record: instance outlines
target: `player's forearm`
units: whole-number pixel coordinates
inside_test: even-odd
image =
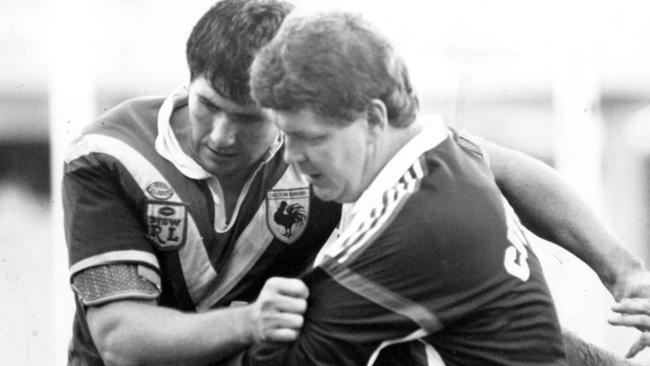
[[[217,361],[223,359],[251,344],[250,332],[247,327],[248,307],[222,309],[199,314],[181,312],[174,310],[131,301],[124,301],[109,304],[97,309],[90,309],[88,316],[89,323],[93,337],[102,357],[107,365],[155,365],[168,364],[179,365],[186,364],[191,365]]]
[[[543,163],[527,155],[487,143],[487,147],[492,161],[492,166],[498,185],[521,219],[525,226],[537,235],[547,240],[554,242],[578,257],[592,268],[599,276],[601,280],[614,296],[619,299],[622,285],[628,275],[643,268],[642,263],[623,247],[619,243],[616,237],[601,221],[594,212],[560,176],[557,172]]]
[[[569,366],[636,366],[633,363],[626,361],[610,352],[586,342],[570,332],[563,330],[563,338],[568,362]]]

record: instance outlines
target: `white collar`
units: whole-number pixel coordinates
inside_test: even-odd
[[[189,178],[199,180],[209,179],[212,175],[204,169],[182,149],[171,125],[171,117],[173,112],[181,102],[186,102],[188,95],[187,86],[180,86],[173,91],[165,100],[159,110],[157,123],[158,125],[158,134],[155,141],[155,147],[158,154],[172,163],[181,173]],[[262,160],[263,164],[268,162],[282,146],[283,142],[282,134],[278,135]]]
[[[340,224],[337,231],[338,235],[332,236],[319,252],[314,262],[314,266],[320,265],[326,257],[336,257],[346,252],[348,252],[338,260],[343,260],[358,248],[349,247],[349,241],[358,233],[359,229],[367,224],[369,215],[377,206],[382,204],[382,199],[385,192],[395,186],[404,174],[420,157],[424,153],[434,148],[449,136],[448,130],[440,118],[436,116],[418,116],[418,123],[423,124],[423,129],[406,143],[385,165],[367,188],[355,202],[349,203],[343,205]],[[379,225],[367,230],[378,230]]]
[[[181,147],[171,125],[171,117],[174,110],[179,103],[187,99],[187,86],[180,86],[171,93],[165,100],[160,108],[158,115],[158,134],[155,143],[156,152],[169,161],[183,174],[189,178],[194,179],[201,180],[209,178],[211,175],[206,171],[193,159],[184,152]]]
[[[435,115],[420,115],[417,122],[423,124],[423,129],[403,146],[397,152],[384,166],[370,184],[356,201],[351,203],[347,203],[343,205],[341,224],[341,229],[345,230],[347,224],[351,223],[355,216],[362,211],[373,208],[380,199],[386,190],[394,186],[396,182],[400,179],[413,163],[425,152],[432,149],[448,137],[448,130],[441,118]]]

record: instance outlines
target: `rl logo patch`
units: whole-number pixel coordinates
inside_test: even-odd
[[[146,190],[150,195],[156,199],[161,200],[166,200],[170,198],[174,193],[170,186],[164,182],[157,181],[152,183],[147,186]]]
[[[186,236],[187,218],[187,211],[185,206],[181,203],[161,202],[149,202],[147,208],[147,215],[148,237],[157,244],[160,249],[165,250],[170,250],[179,248],[184,244]]]
[[[307,224],[309,213],[310,196],[309,187],[304,188],[272,190],[267,193],[266,205],[267,221],[267,225],[275,238],[287,244],[295,242],[302,234]]]

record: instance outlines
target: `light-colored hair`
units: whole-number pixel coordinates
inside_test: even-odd
[[[320,116],[351,122],[364,112],[372,99],[380,99],[386,105],[389,123],[397,127],[409,125],[415,118],[419,105],[417,97],[413,91],[405,63],[385,37],[371,27],[369,23],[356,14],[333,12],[299,17],[288,17],[272,41],[264,47],[256,57],[251,68],[251,92],[254,99],[262,106],[280,111],[296,111],[309,107]]]

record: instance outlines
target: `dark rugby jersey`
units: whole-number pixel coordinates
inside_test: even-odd
[[[355,203],[344,206],[340,238],[326,244],[317,257],[316,266],[303,277],[310,289],[309,305],[299,339],[289,345],[259,345],[240,356],[237,362],[249,365],[566,365],[558,318],[538,261],[527,242],[514,213],[500,193],[488,168],[482,158],[462,148],[457,134],[434,122],[400,150]]]
[[[183,93],[167,98],[151,98],[130,100],[105,113],[76,140],[69,150],[66,161],[63,188],[66,236],[69,252],[71,277],[100,266],[130,263],[149,270],[161,283],[159,304],[185,311],[205,311],[213,307],[227,306],[234,301],[250,302],[254,300],[265,281],[269,276],[296,276],[307,267],[339,221],[340,206],[315,200],[306,180],[282,160],[283,147],[280,138],[269,150],[260,166],[243,189],[242,196],[230,222],[226,223],[223,212],[215,203],[214,178],[195,174],[180,160],[167,159],[178,153],[156,145],[157,135],[170,131],[159,131],[160,126],[168,126],[172,111],[187,106],[187,96]],[[70,360],[70,364],[102,364],[90,336],[84,315],[84,306],[78,298]],[[127,299],[131,294],[127,291],[117,295]]]

